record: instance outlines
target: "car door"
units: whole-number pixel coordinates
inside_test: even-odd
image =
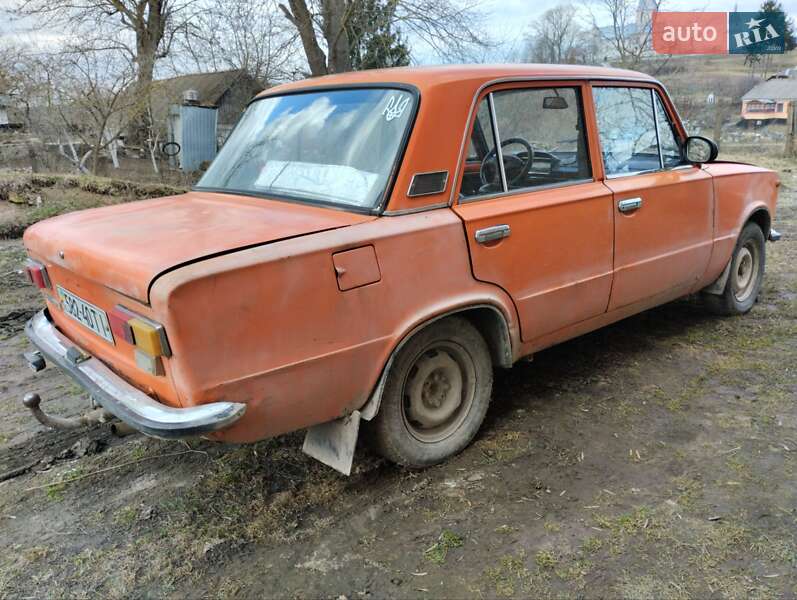
[[[611,192],[594,177],[591,156],[599,152],[593,136],[587,136],[584,112],[585,84],[560,82],[503,85],[482,96],[471,127],[471,145],[460,168],[459,197],[454,209],[464,222],[475,278],[499,285],[511,295],[518,309],[522,340],[532,340],[606,311],[611,287],[613,251],[613,209]]]
[[[713,186],[711,176],[699,167],[684,162],[681,155],[681,134],[661,94],[655,87],[611,84],[595,84],[592,91],[607,186],[613,193],[615,215],[614,234],[615,243],[614,278],[609,306],[609,311],[660,296],[684,294],[703,276],[711,254],[713,229]]]

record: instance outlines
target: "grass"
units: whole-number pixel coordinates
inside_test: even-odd
[[[525,566],[525,553],[522,552],[516,555],[505,555],[500,558],[497,565],[487,568],[484,574],[486,578],[490,583],[496,595],[500,597],[514,597],[520,592],[527,592],[529,589],[533,580],[532,575]]]
[[[581,548],[585,553],[592,554],[597,553],[603,546],[603,541],[599,538],[595,536],[591,536],[582,543]]]
[[[159,184],[145,184],[115,179],[86,176],[5,173],[0,172],[0,206],[3,210],[0,214],[0,239],[19,238],[27,227],[39,221],[69,212],[134,200],[184,193],[185,189]]]
[[[440,565],[445,563],[448,553],[452,549],[461,547],[464,543],[463,538],[455,532],[448,530],[443,530],[435,544],[424,551],[424,557],[431,562]]]
[[[554,533],[561,531],[561,524],[553,522],[548,521],[544,523],[544,528],[547,532]]]
[[[534,559],[536,564],[540,567],[544,569],[552,569],[558,565],[559,561],[557,557],[551,552],[547,550],[539,550],[535,555]]]
[[[114,517],[114,521],[119,524],[124,526],[128,526],[132,524],[137,518],[139,512],[134,506],[128,506],[121,509],[116,513]]]
[[[489,462],[506,462],[517,458],[528,452],[528,438],[525,433],[518,431],[499,431],[493,435],[477,441],[476,445]]]

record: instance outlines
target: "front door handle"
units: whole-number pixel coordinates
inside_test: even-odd
[[[475,233],[475,239],[477,243],[483,244],[505,238],[509,236],[511,231],[509,225],[502,224],[477,230]]]
[[[631,212],[641,208],[643,201],[639,196],[635,198],[626,199],[618,202],[618,208],[620,212]]]

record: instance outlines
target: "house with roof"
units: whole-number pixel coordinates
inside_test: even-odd
[[[244,70],[229,70],[217,72],[190,74],[154,81],[151,88],[150,103],[154,122],[161,128],[166,129],[173,106],[187,104],[200,107],[217,109],[217,131],[220,142],[224,141],[250,100],[265,87]]]
[[[774,122],[787,120],[792,106],[797,102],[797,65],[771,76],[765,81],[757,85],[742,96],[741,118],[746,122]]]

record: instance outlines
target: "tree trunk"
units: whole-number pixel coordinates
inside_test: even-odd
[[[156,49],[144,39],[139,39],[137,43],[138,55],[136,60],[138,68],[134,90],[136,99],[130,121],[128,145],[137,146],[143,146],[148,135],[148,124],[145,117],[149,101],[150,92],[152,87]]]
[[[351,62],[348,33],[346,27],[349,15],[346,0],[323,0],[323,32],[329,50],[328,65],[328,71],[332,73],[346,72],[351,70]]]
[[[327,66],[327,60],[316,38],[312,16],[306,4],[305,0],[289,0],[290,9],[281,3],[279,6],[288,19],[296,28],[299,34],[312,75],[317,76],[325,75],[329,73]]]
[[[98,170],[100,154],[100,149],[102,142],[100,137],[96,142],[94,148],[91,150],[92,154],[92,159],[91,174],[96,176],[98,174]]]
[[[28,139],[26,142],[26,147],[30,165],[32,173],[36,173],[40,172],[40,167],[38,157],[35,149],[32,142]]]

